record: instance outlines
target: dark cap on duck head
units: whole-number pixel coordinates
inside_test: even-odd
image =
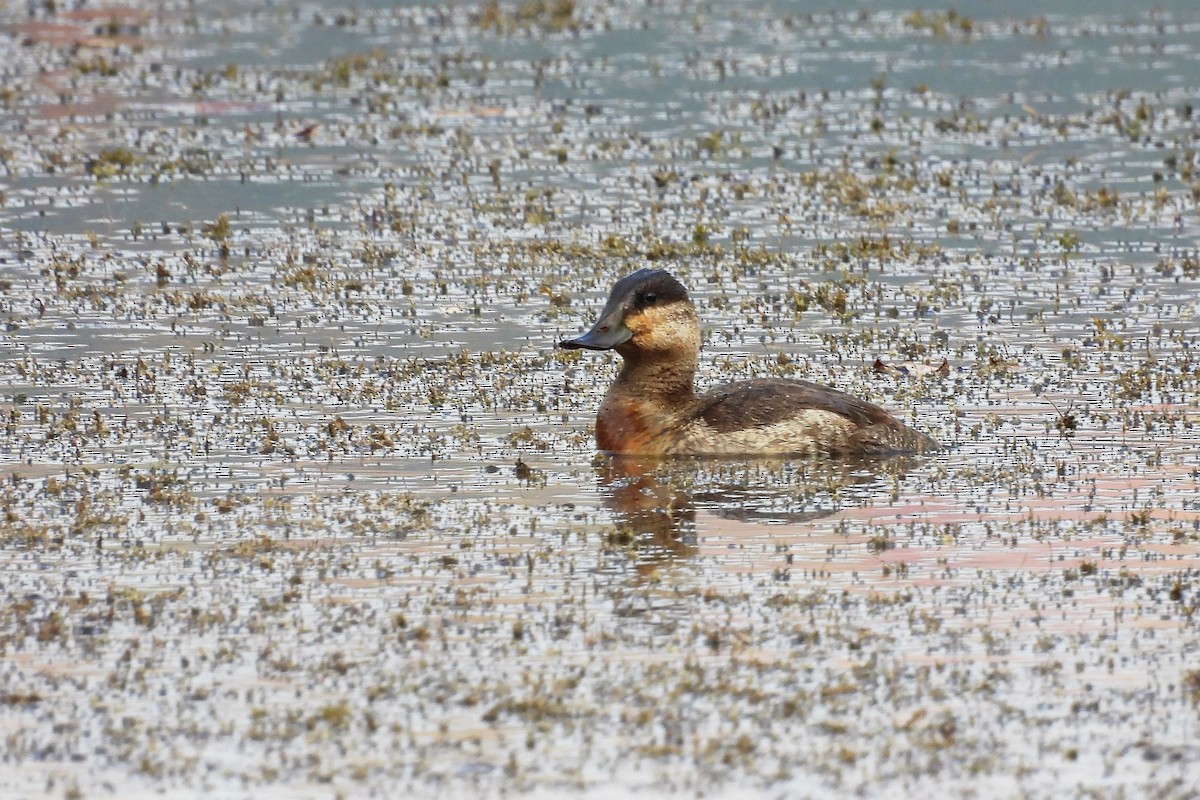
[[[565,349],[611,350],[629,341],[634,334],[624,323],[625,315],[631,311],[639,311],[659,304],[689,300],[687,292],[681,283],[665,270],[642,268],[621,279],[614,285],[597,321],[590,330],[578,337],[560,342],[558,346]]]

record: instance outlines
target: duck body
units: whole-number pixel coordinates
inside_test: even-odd
[[[935,440],[901,423],[881,407],[823,385],[800,380],[758,379],[721,386],[699,395],[693,386],[701,340],[697,311],[683,286],[666,271],[642,269],[620,280],[614,287],[597,323],[584,335],[560,343],[560,347],[571,349],[615,350],[623,357],[623,367],[601,403],[595,424],[598,448],[614,453],[659,456],[816,455],[881,455],[938,449]]]

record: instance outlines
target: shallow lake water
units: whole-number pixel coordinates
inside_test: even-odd
[[[914,797],[1193,797],[1200,792],[1200,161],[1197,157],[1200,12],[1192,3],[957,3],[953,11],[893,2],[752,4],[549,0],[514,4],[169,2],[84,5],[0,2],[0,789],[3,797]],[[590,324],[616,278],[645,265],[671,269],[692,291],[705,327],[701,383],[773,375],[821,381],[880,403],[946,445],[937,454],[893,460],[640,461],[596,455],[592,420],[619,357],[554,349]]]

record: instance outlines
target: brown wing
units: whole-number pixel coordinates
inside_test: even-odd
[[[773,379],[761,379],[736,383],[720,387],[703,395],[697,414],[716,432],[723,433],[780,423],[794,417],[798,411],[807,409],[831,412],[844,417],[859,427],[898,424],[890,414],[878,406],[829,387],[805,381]]]

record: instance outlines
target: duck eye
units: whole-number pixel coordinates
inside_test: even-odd
[[[644,295],[643,299],[646,304],[654,304],[657,299],[657,294],[653,292],[649,292]]]

